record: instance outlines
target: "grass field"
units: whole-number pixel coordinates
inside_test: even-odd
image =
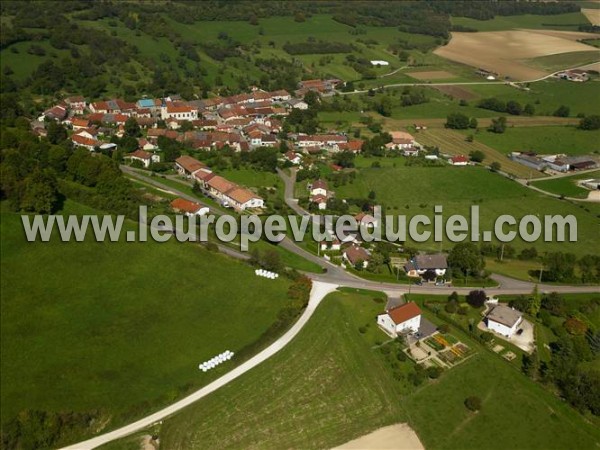
[[[532,181],[533,186],[534,186],[549,192],[560,195],[577,198],[587,198],[590,191],[576,184],[578,180],[582,180],[594,178],[600,178],[600,171],[594,171],[576,175],[549,180]]]
[[[227,349],[237,353],[258,343],[263,333],[276,321],[279,311],[288,305],[286,279],[268,280],[255,276],[251,267],[197,246],[171,241],[167,243],[97,243],[90,240],[80,243],[63,243],[55,239],[48,243],[26,243],[18,215],[2,211],[2,260],[1,273],[2,303],[1,332],[2,368],[1,393],[3,422],[26,408],[50,411],[100,411],[109,428],[149,412],[204,384],[234,366],[235,360],[205,375],[196,369],[199,363]],[[94,214],[93,210],[68,201],[63,214]]]
[[[528,245],[517,239],[512,244],[517,248],[534,245],[541,251],[567,251],[582,255],[590,252],[588,242],[594,241],[598,227],[600,209],[597,204],[576,205],[536,193],[514,182],[483,168],[473,167],[409,167],[399,164],[395,167],[367,168],[360,169],[354,183],[335,188],[337,196],[341,198],[364,198],[372,189],[376,194],[376,201],[387,207],[387,214],[407,215],[409,219],[417,214],[424,214],[432,218],[434,205],[442,205],[444,217],[448,218],[452,214],[462,214],[469,218],[470,205],[475,204],[479,206],[480,214],[481,230],[492,230],[495,218],[503,214],[511,214],[518,219],[526,215],[533,214],[545,215],[550,214],[574,214],[578,220],[578,241],[566,243],[540,241]],[[439,250],[439,244],[428,242],[419,246],[433,250]],[[444,241],[444,246],[450,245]]]
[[[441,152],[456,155],[464,155],[468,156],[472,151],[480,151],[484,153],[485,157],[483,163],[488,166],[493,162],[497,162],[501,164],[501,170],[505,172],[516,176],[520,178],[528,177],[531,171],[530,169],[507,158],[505,154],[499,152],[495,149],[478,142],[478,138],[483,132],[477,134],[474,142],[467,142],[465,135],[455,131],[447,129],[427,129],[429,130],[420,131],[416,137],[421,144],[440,147]],[[543,173],[537,172],[532,175],[542,177]]]
[[[515,151],[533,151],[540,154],[554,154],[583,155],[593,153],[600,153],[600,130],[588,131],[580,130],[575,127],[508,127],[504,133],[500,134],[482,131],[475,135],[475,140],[506,154]]]
[[[398,382],[389,376],[389,368],[382,366],[380,356],[367,345],[370,339],[357,331],[356,326],[382,309],[382,305],[372,302],[369,296],[336,293],[327,298],[298,338],[279,354],[238,380],[164,423],[160,433],[162,444],[171,449],[252,447],[271,448],[325,448],[340,444],[387,424],[406,421],[415,429],[427,449],[450,448],[472,449],[479,448],[592,448],[599,443],[600,433],[577,413],[550,393],[526,377],[497,355],[487,352],[456,330],[457,337],[480,351],[468,361],[446,372],[435,382],[426,383],[417,389],[398,389]],[[463,405],[465,398],[474,394],[483,399],[483,409],[477,414],[470,413]],[[490,433],[503,438],[490,441]]]
[[[578,12],[555,15],[528,15],[506,16],[497,16],[493,19],[484,21],[462,17],[452,17],[452,24],[473,28],[479,31],[495,31],[508,30],[518,28],[543,29],[554,29],[566,31],[570,30],[577,31],[580,24],[588,24],[589,22],[583,14]]]
[[[598,52],[581,51],[583,52],[575,52],[558,54],[539,57],[529,61],[533,65],[552,72],[568,68],[580,66],[591,63],[597,62],[599,58]]]

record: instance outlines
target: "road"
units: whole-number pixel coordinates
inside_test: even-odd
[[[159,422],[190,405],[229,383],[274,355],[291,342],[309,320],[322,300],[330,293],[337,289],[337,285],[326,283],[314,282],[312,288],[308,305],[296,323],[281,337],[265,349],[221,377],[192,394],[165,408],[133,423],[115,430],[65,448],[65,450],[90,450],[118,439],[122,438],[149,427]]]
[[[532,180],[522,179],[515,179],[518,183],[528,188],[551,197],[568,200],[580,202],[598,202],[599,200],[592,197],[582,198],[568,197],[564,197],[560,195],[546,191],[534,185],[530,182]],[[563,173],[539,179],[534,181],[544,181],[562,178],[571,176],[575,176],[573,173]],[[579,175],[599,171],[595,167],[594,169],[590,169],[578,171],[575,175]]]
[[[308,274],[313,282],[308,306],[295,324],[282,336],[262,351],[221,377],[181,400],[135,422],[115,430],[65,448],[65,450],[90,450],[145,429],[167,418],[229,383],[274,355],[290,343],[306,324],[320,303],[327,295],[341,286],[364,289],[383,291],[390,297],[398,297],[409,292],[422,294],[447,295],[454,290],[461,294],[466,294],[474,288],[457,288],[445,286],[416,285],[412,286],[387,282],[383,283],[366,280],[355,276],[336,266],[302,249],[287,238],[279,245],[324,267],[328,271],[323,274]],[[532,292],[536,284],[497,275],[492,276],[500,285],[495,288],[486,288],[486,293],[492,296],[507,294],[526,294]],[[598,292],[598,286],[564,286],[539,284],[538,289],[542,292],[575,293]],[[197,199],[161,183],[157,180],[143,175],[127,167],[124,171],[136,178],[163,190],[193,201]],[[280,172],[285,185],[285,202],[292,207],[295,174],[293,170],[291,178]],[[238,258],[248,258],[245,254],[220,245],[221,249],[231,256]]]

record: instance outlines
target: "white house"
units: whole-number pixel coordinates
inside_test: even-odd
[[[369,214],[367,214],[363,212],[360,213],[354,216],[355,220],[356,220],[358,225],[360,226],[364,226],[369,229],[373,228],[378,226],[378,222],[376,218]]]
[[[168,103],[161,108],[161,118],[164,120],[170,119],[185,120],[189,121],[198,119],[198,109],[190,106],[184,105],[176,105],[172,103]]]
[[[512,337],[517,330],[522,321],[522,313],[514,309],[502,304],[493,307],[486,317],[488,329],[504,336],[508,338]]]
[[[421,320],[421,311],[415,302],[409,302],[386,311],[384,314],[378,315],[377,320],[378,326],[389,335],[394,338],[401,334],[409,334],[419,331]]]
[[[371,60],[370,63],[374,66],[389,66],[389,62],[384,60]]]
[[[393,131],[390,134],[393,140],[389,143],[385,145],[388,150],[396,149],[394,150],[401,150],[416,147],[417,143],[412,135],[406,132],[400,131]]]
[[[430,271],[434,271],[436,276],[444,276],[448,267],[446,255],[441,253],[428,255],[421,254],[417,255],[404,266],[407,275],[413,277],[419,277]]]
[[[354,266],[360,262],[363,268],[365,268],[368,266],[368,262],[370,258],[370,255],[368,251],[361,247],[353,244],[349,246],[343,251],[343,255],[344,259]]]
[[[209,208],[198,203],[193,202],[182,198],[175,198],[170,204],[171,208],[176,212],[185,214],[186,216],[190,217],[195,215],[200,216],[208,214]]]
[[[298,99],[293,99],[289,101],[288,100],[288,104],[291,108],[296,109],[303,110],[307,110],[309,106],[305,101]]]
[[[321,195],[327,197],[328,193],[328,185],[326,181],[321,179],[319,179],[312,183],[311,187],[310,188],[310,192],[311,196]]]
[[[199,161],[194,158],[187,155],[183,155],[175,160],[175,165],[177,170],[180,175],[192,178],[193,174],[201,169],[206,168],[206,164]]]
[[[456,166],[464,166],[468,165],[468,159],[466,156],[462,155],[451,156],[450,161],[451,165]]]
[[[126,156],[128,159],[141,161],[144,167],[148,168],[152,162],[160,162],[160,156],[156,154],[151,153],[144,150],[139,149]]]

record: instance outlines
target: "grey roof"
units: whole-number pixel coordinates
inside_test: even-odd
[[[490,311],[487,316],[488,320],[492,320],[499,323],[511,328],[517,323],[522,316],[522,313],[516,310],[505,305],[499,304]]]
[[[418,255],[415,258],[407,263],[405,267],[407,270],[416,269],[420,270],[439,269],[445,269],[448,267],[447,262],[446,255],[441,253],[437,254],[426,255],[422,254]]]

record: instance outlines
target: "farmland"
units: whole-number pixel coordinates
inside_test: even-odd
[[[197,364],[227,349],[242,353],[260,342],[261,337],[277,319],[279,311],[287,306],[287,280],[274,281],[256,277],[249,266],[190,244],[168,243],[123,243],[108,245],[91,241],[66,244],[55,238],[50,243],[26,243],[18,215],[2,210],[2,265],[1,269],[2,305],[2,424],[22,410],[95,412],[103,427],[112,427],[169,403],[231,368],[233,361],[212,373],[199,374]],[[94,214],[93,210],[69,201],[65,204],[64,214]],[[31,274],[35,274],[36,283],[31,282]]]
[[[534,151],[541,154],[555,154],[580,155],[600,152],[600,131],[588,131],[580,130],[574,127],[530,127],[526,128],[508,127],[504,133],[500,134],[482,131],[475,135],[475,140],[506,154],[515,151]]]
[[[523,30],[512,30],[510,31],[501,31],[470,33],[453,33],[452,38],[448,44],[435,50],[436,54],[454,61],[499,73],[502,77],[507,76],[513,79],[522,80],[531,80],[548,75],[548,71],[538,69],[520,61],[553,54],[589,51],[595,53],[595,48],[572,40],[568,37],[562,37]],[[593,53],[589,56],[593,62]]]
[[[444,217],[454,214],[465,214],[468,218],[470,205],[479,204],[482,230],[492,229],[493,220],[501,214],[511,214],[517,218],[530,214],[574,214],[578,219],[578,241],[566,243],[552,242],[536,242],[539,251],[567,251],[582,255],[590,252],[587,242],[595,239],[598,223],[597,215],[600,211],[597,205],[589,204],[581,207],[536,193],[514,182],[483,168],[473,167],[408,167],[398,162],[397,167],[369,167],[360,169],[353,183],[336,187],[336,195],[345,198],[363,198],[369,191],[374,191],[378,203],[387,207],[387,214],[405,214],[411,217],[418,213],[433,217],[433,205],[443,205]],[[418,246],[439,251],[439,246],[430,241],[428,245],[422,244]],[[516,248],[523,248],[525,243],[518,240],[513,243]]]
[[[475,29],[479,31],[499,31],[523,28],[530,29],[543,29],[578,30],[579,25],[589,23],[583,14],[576,12],[549,16],[532,15],[527,14],[512,16],[497,16],[490,20],[479,20],[463,17],[452,17],[452,23],[456,25],[460,25]]]
[[[332,447],[386,425],[406,421],[416,431],[426,448],[505,448],[507,444],[514,447],[581,448],[594,446],[600,437],[594,427],[553,395],[524,376],[495,354],[479,350],[476,355],[458,366],[444,372],[437,382],[427,382],[419,388],[404,388],[390,374],[377,351],[369,347],[369,339],[359,333],[358,326],[381,311],[382,306],[359,294],[335,293],[326,299],[297,339],[280,353],[242,378],[164,423],[160,432],[161,442],[169,448],[240,447]],[[464,398],[475,394],[483,399],[483,409],[475,416],[463,406]],[[502,442],[489,441],[490,430],[503,436]],[[457,332],[458,339],[479,349],[479,345]],[[514,397],[519,399],[519,414],[514,413]],[[536,421],[535,429],[531,428],[530,421]],[[526,422],[521,414],[529,418]]]

